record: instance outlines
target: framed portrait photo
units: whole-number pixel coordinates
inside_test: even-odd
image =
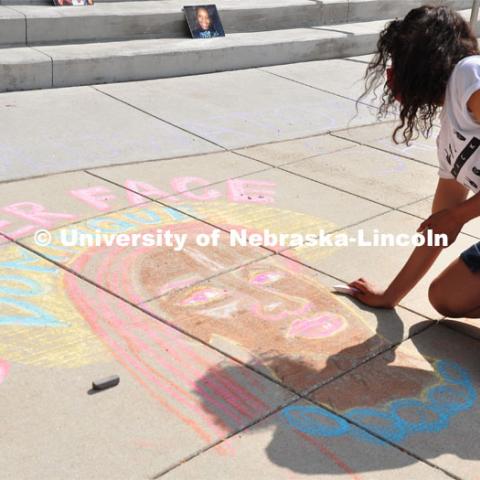
[[[205,5],[185,6],[183,8],[190,31],[193,38],[207,38],[224,37],[225,35],[224,31],[217,9],[216,5],[210,4],[212,5]]]

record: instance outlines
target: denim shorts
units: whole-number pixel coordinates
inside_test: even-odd
[[[474,273],[480,272],[480,241],[463,252],[460,257],[470,270]]]

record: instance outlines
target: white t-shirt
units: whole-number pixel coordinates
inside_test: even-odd
[[[467,103],[473,93],[480,89],[480,55],[465,57],[455,66],[447,85],[445,100],[440,117],[441,123],[441,129],[437,139],[439,166],[439,177],[449,179],[455,179],[475,193],[480,190],[480,123],[476,122],[467,107]]]

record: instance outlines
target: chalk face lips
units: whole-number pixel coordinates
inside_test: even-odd
[[[298,337],[310,339],[316,339],[328,337],[342,330],[346,325],[346,320],[340,315],[329,312],[324,312],[306,319],[301,319],[293,321],[287,334],[288,337]]]

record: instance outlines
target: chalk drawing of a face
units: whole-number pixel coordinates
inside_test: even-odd
[[[226,287],[215,287],[209,283],[185,290],[179,295],[181,299],[175,299],[175,305],[189,309],[193,312],[212,318],[227,318],[232,315],[238,315],[243,307],[254,317],[261,322],[276,323],[286,320],[292,322],[286,337],[308,338],[312,339],[329,337],[346,326],[346,321],[341,315],[322,310],[307,296],[309,292],[309,284],[303,284],[301,277],[281,266],[261,263],[251,267],[246,267],[234,275],[239,282],[235,289]],[[283,289],[292,278],[294,276],[297,283],[297,291],[289,292]]]
[[[1,304],[0,327],[2,331],[0,343],[0,356],[10,361],[42,366],[77,366],[90,363],[101,355],[102,347],[73,305],[63,284],[64,270],[14,245],[7,245],[0,250]],[[253,248],[225,249],[216,248],[194,249],[189,244],[185,250],[171,255],[162,248],[135,248],[125,249],[105,248],[71,247],[63,248],[54,237],[53,245],[39,250],[45,255],[81,273],[90,279],[120,295],[128,293],[127,298],[135,304],[165,293],[172,289],[184,287],[239,264],[254,260]],[[276,209],[263,204],[257,204],[254,197],[251,203],[219,202],[196,202],[189,208],[203,217],[211,217],[213,224],[226,225],[232,222],[240,227],[259,231],[266,225],[277,233],[301,230],[312,224],[319,228],[334,228],[331,224],[310,216]],[[149,204],[85,221],[73,227],[82,232],[93,233],[98,230],[102,233],[136,233],[158,228],[195,234],[203,230],[191,222],[191,218],[157,204]],[[271,222],[287,216],[289,221],[287,226]],[[187,212],[190,205],[182,205]],[[34,249],[40,248],[32,243]]]
[[[42,252],[109,290],[135,303],[155,299],[141,305],[166,321],[241,359],[247,356],[258,368],[296,388],[303,389],[357,362],[385,344],[363,321],[361,317],[336,298],[311,274],[307,275],[297,263],[280,257],[259,261],[258,248],[255,254],[248,248],[225,249],[187,244],[183,251],[167,253],[164,248],[137,247],[128,249],[78,247],[63,249],[54,244]],[[27,286],[33,279],[43,289],[32,291],[31,305],[43,307],[56,322],[54,326],[4,326],[10,334],[0,340],[0,355],[7,360],[33,365],[75,368],[84,364],[104,361],[107,356],[112,356],[126,368],[146,392],[184,421],[204,438],[210,438],[211,424],[186,386],[200,382],[212,361],[201,358],[187,341],[157,321],[146,323],[126,305],[120,309],[117,300],[47,262],[39,263],[38,257],[23,263],[16,259]],[[260,205],[226,203],[204,204],[191,204],[191,211],[211,216],[211,222],[224,228],[237,227],[257,231],[267,227],[277,233],[304,231],[312,225],[317,229],[333,227],[315,218]],[[142,206],[87,221],[75,227],[92,232],[97,228],[131,233],[144,232],[158,228],[193,235],[206,229],[188,217],[175,214],[158,205],[146,207]],[[233,407],[228,396],[228,425],[242,426],[250,418],[237,401]],[[361,350],[331,362],[329,357],[348,346],[352,347],[361,344]],[[208,388],[202,391],[203,400],[214,407],[222,390],[212,396]],[[215,376],[239,390],[243,391],[236,380],[217,372]],[[218,274],[240,264],[249,266],[228,273]],[[255,404],[263,404],[258,395],[243,393],[246,397],[253,395]],[[187,410],[178,411],[178,403],[189,406]],[[308,368],[297,368],[301,358]],[[283,225],[282,219],[288,218],[288,225]],[[251,393],[256,388],[252,380]]]
[[[308,274],[295,262],[279,256],[263,260],[202,283],[176,291],[146,305],[155,312],[169,321],[236,357],[263,366],[269,374],[287,383],[292,387],[301,389],[319,381],[318,373],[323,370],[325,375],[336,369],[345,367],[384,344],[381,338],[368,342],[376,336],[357,314],[332,294],[312,275]],[[329,357],[343,348],[365,343],[364,351],[357,351],[351,357],[347,355],[335,365],[328,363]],[[306,376],[304,369],[290,371],[288,358],[293,362],[298,357],[311,366]]]
[[[209,442],[226,432],[223,426],[219,429],[211,420],[213,415],[204,412],[192,387],[199,382],[203,401],[222,409],[228,426],[226,431],[244,426],[258,415],[270,409],[256,378],[248,369],[232,376],[225,375],[221,369],[213,375],[214,392],[211,381],[202,387],[202,377],[219,361],[217,356],[210,357],[196,348],[197,344],[156,320],[146,318],[144,314],[42,258],[11,243],[0,251],[0,273],[3,277],[2,298],[9,305],[0,312],[0,357],[11,363],[42,368],[77,368],[114,359],[127,370],[147,394]],[[235,264],[245,264],[259,257],[248,248],[231,249],[197,248],[189,244],[183,252],[168,253],[162,248],[137,248],[123,249],[88,247],[61,247],[54,232],[54,242],[40,252],[108,289],[136,303],[181,288],[185,288],[230,268]],[[300,231],[313,224],[316,228],[333,228],[316,218],[255,204],[217,203],[194,205],[190,209],[212,214],[212,223],[224,226],[232,224],[258,231],[268,222],[268,227],[277,233]],[[203,230],[191,219],[154,203],[91,219],[76,225],[75,229],[93,234],[97,228],[102,232],[137,233],[159,228],[194,234]],[[333,333],[337,319],[325,321],[308,316],[309,307],[301,304],[297,313],[302,322],[305,318],[317,325],[305,329],[297,323],[287,335],[292,342],[297,338],[307,341]],[[250,280],[257,289],[278,282],[285,272],[270,268],[268,272],[253,272]],[[275,316],[270,307],[256,311],[257,316]],[[278,219],[289,217],[289,224],[284,228]],[[232,389],[241,397],[241,401],[231,396]],[[268,297],[265,290],[260,307]],[[293,324],[295,320],[290,314],[287,320]],[[206,292],[203,297],[210,299],[211,293]],[[279,320],[263,320],[272,324]],[[243,405],[247,397],[251,405]],[[287,302],[295,304],[293,297]]]
[[[133,300],[155,299],[141,305],[164,320],[242,360],[251,361],[253,366],[297,389],[309,388],[348,369],[387,346],[386,341],[365,324],[360,314],[332,295],[313,274],[309,274],[296,263],[279,256],[255,262],[219,276],[218,272],[232,266],[234,258],[214,248],[197,248],[190,244],[186,250],[168,256],[162,248],[136,248],[122,254],[112,249],[101,256],[96,249],[51,250],[47,252],[88,278]],[[194,342],[157,320],[146,321],[137,310],[38,257],[25,258],[18,254],[19,246],[12,245],[2,250],[4,299],[10,302],[0,313],[0,362],[0,384],[8,371],[7,362],[44,367],[74,368],[114,358],[149,396],[187,425],[207,442],[252,423],[258,416],[271,411],[258,380],[249,369],[238,366],[225,368]],[[411,361],[407,368],[397,370],[378,381],[370,396],[350,395],[347,403],[337,406],[344,414],[359,418],[386,419],[389,423],[380,433],[398,441],[418,433],[417,425],[400,420],[400,408],[405,406],[421,413],[440,413],[422,430],[434,433],[446,428],[455,415],[471,407],[476,399],[468,372],[435,358],[430,369]],[[350,425],[338,417],[329,417],[325,410],[314,405],[314,409],[286,409],[282,424],[314,439],[356,435]],[[273,223],[285,212],[256,205],[219,204],[191,206],[204,214],[210,207],[212,223],[223,226],[236,225],[260,231],[269,218]],[[133,219],[147,212],[141,207],[124,213],[131,221],[130,233],[155,227],[195,233],[199,231],[190,219],[157,221],[151,214],[151,225],[136,226]],[[277,233],[288,232],[288,228],[300,231],[316,219],[289,212],[289,225],[275,224]],[[280,465],[288,459],[278,454],[274,444],[268,453]],[[252,260],[251,253],[237,249],[243,260]],[[303,454],[298,471],[308,466]],[[125,223],[116,212],[109,219]]]

